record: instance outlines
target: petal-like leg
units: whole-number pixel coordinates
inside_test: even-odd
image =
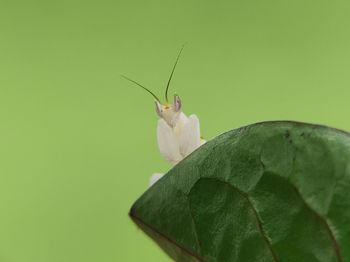
[[[156,183],[161,177],[163,177],[164,174],[160,173],[154,173],[151,177],[149,183],[149,187],[150,187]]]
[[[172,164],[174,165],[179,162],[182,158],[181,154],[180,154],[178,141],[174,135],[172,128],[162,119],[158,119],[157,133],[157,137],[159,149],[162,156],[166,159]]]
[[[180,147],[180,152],[183,157],[184,157],[191,153],[201,145],[200,131],[200,127],[199,120],[196,115],[191,115],[185,123],[182,128],[179,141]]]

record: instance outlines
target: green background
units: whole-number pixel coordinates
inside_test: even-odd
[[[172,83],[171,93],[176,92],[182,97],[184,113],[196,113],[201,121],[202,134],[208,139],[230,129],[265,120],[294,120],[324,124],[350,131],[349,106],[350,88],[350,3],[346,1],[313,1],[307,0],[285,1],[260,0],[202,1],[197,0],[103,1],[14,1],[0,0],[0,243],[0,262],[59,262],[170,261],[128,218],[128,211],[133,202],[147,189],[149,176],[154,172],[166,172],[170,167],[159,155],[155,137],[157,119],[152,98],[140,89],[120,77],[122,73],[141,82],[161,96],[176,56],[182,44],[187,43]]]

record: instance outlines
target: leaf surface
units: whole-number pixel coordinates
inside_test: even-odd
[[[143,230],[171,257],[176,261],[203,261],[272,262],[276,261],[291,262],[311,262],[315,261],[328,262],[350,261],[350,133],[323,126],[292,122],[280,121],[258,123],[224,133],[203,145],[173,168],[158,182],[144,193],[131,208],[130,215],[136,224]]]

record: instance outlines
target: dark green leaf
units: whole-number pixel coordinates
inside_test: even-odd
[[[165,176],[138,199],[130,211],[130,217],[176,261],[220,261],[255,262],[259,261],[308,262],[318,261],[327,262],[350,261],[350,135],[345,132],[322,126],[292,122],[263,122],[227,132],[208,142],[168,172]]]

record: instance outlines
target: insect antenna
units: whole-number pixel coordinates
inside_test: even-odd
[[[185,46],[185,44],[184,44],[179,52],[179,53],[176,60],[171,73],[168,81],[167,84],[165,92],[165,97],[167,103],[168,101],[168,92],[171,80],[173,75],[178,62],[181,54]]]
[[[151,91],[150,90],[139,83],[123,75],[120,76],[131,82],[137,85],[142,88],[149,93],[160,103],[161,103],[160,99]]]

